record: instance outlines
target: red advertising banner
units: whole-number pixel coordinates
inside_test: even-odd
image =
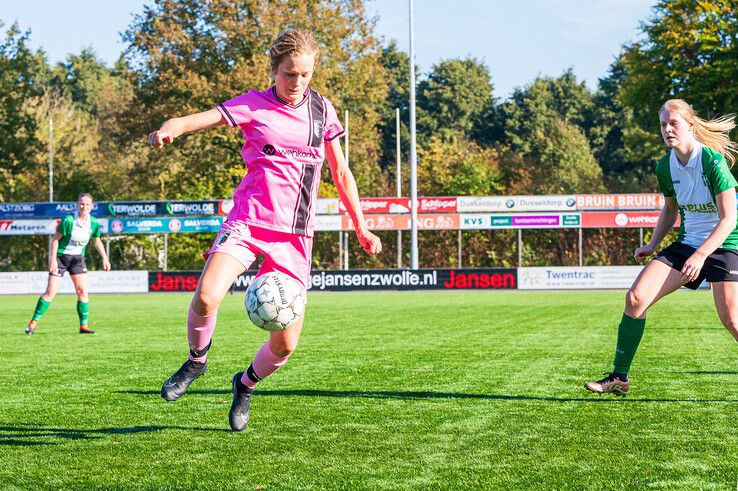
[[[388,215],[369,215],[365,216],[367,227],[371,230],[410,230],[410,215]],[[459,228],[460,224],[460,219],[458,214],[424,214],[418,216],[418,229],[423,230],[454,230]],[[354,229],[352,220],[347,216],[343,216],[342,230],[352,230]]]
[[[409,198],[361,198],[360,201],[361,209],[364,214],[372,214],[401,213],[409,213],[410,209]],[[338,209],[339,213],[346,213],[347,211],[343,203],[339,201],[339,205]]]
[[[581,228],[652,228],[656,225],[660,212],[656,211],[651,212],[647,211],[640,212],[635,211],[631,212],[581,212]],[[675,227],[680,224],[678,219]]]
[[[663,195],[658,193],[642,193],[640,194],[604,194],[576,195],[576,206],[577,210],[648,210],[660,210],[664,205],[665,200]]]
[[[432,197],[428,198],[418,198],[419,206],[418,213],[455,213],[457,210],[457,197]]]
[[[410,213],[410,198],[360,198],[360,204],[364,214]],[[453,213],[457,211],[457,197],[424,197],[418,199],[418,213]],[[346,213],[347,211],[343,203],[339,201],[339,213]]]

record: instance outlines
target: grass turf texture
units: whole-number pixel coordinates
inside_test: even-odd
[[[240,295],[227,296],[220,311],[208,371],[181,400],[170,404],[159,397],[160,384],[184,361],[187,351],[184,328],[190,295],[93,296],[90,303],[92,336],[78,335],[74,296],[58,296],[33,337],[22,334],[36,297],[0,297],[3,369],[0,373],[0,483],[1,489],[472,489],[735,489],[737,476],[738,354],[734,341],[720,325],[709,292],[677,292],[653,308],[631,374],[631,392],[625,399],[586,393],[581,384],[609,370],[623,301],[623,292],[471,292],[311,294],[301,345],[286,366],[259,386],[252,400],[251,424],[244,433],[231,433],[227,423],[232,373],[244,369],[267,335],[246,320]]]

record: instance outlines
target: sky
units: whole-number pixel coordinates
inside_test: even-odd
[[[557,77],[571,67],[577,79],[596,89],[598,79],[606,76],[610,65],[621,51],[622,46],[641,38],[640,25],[651,17],[654,0],[414,0],[415,58],[421,73],[428,73],[434,64],[444,59],[472,57],[482,61],[490,70],[495,98],[507,99],[516,88],[523,88],[539,76]],[[22,29],[31,29],[29,44],[34,49],[43,48],[51,63],[62,61],[70,54],[75,54],[90,46],[101,59],[111,67],[125,47],[120,35],[150,0],[0,0],[0,19],[4,24],[2,38],[10,24],[17,20]],[[377,17],[377,33],[386,40],[396,40],[400,50],[409,51],[409,0],[367,0],[367,10]]]

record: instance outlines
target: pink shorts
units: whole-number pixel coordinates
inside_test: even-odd
[[[278,271],[295,278],[307,289],[309,276],[311,269],[312,243],[312,237],[275,231],[246,224],[242,221],[225,221],[216,237],[213,247],[203,255],[206,259],[214,252],[225,253],[235,258],[248,269],[260,254],[264,254],[264,260],[257,273],[257,277],[271,271]]]

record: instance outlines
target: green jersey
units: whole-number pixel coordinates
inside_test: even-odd
[[[661,159],[655,168],[660,190],[666,197],[676,198],[681,220],[678,241],[696,248],[700,247],[717,225],[719,217],[715,196],[738,185],[735,178],[731,173],[722,155],[708,147],[696,143],[686,167],[679,162],[673,150]],[[734,228],[732,232],[720,247],[731,249],[738,249],[738,228]]]
[[[77,214],[67,214],[60,222],[56,231],[62,235],[59,244],[57,255],[60,256],[64,254],[71,255],[84,255],[88,243],[94,237],[100,237],[100,227],[97,219],[91,215],[85,220],[80,220]]]

